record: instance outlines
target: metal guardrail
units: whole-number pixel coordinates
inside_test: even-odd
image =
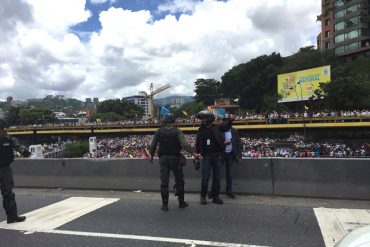
[[[272,118],[261,119],[239,120],[234,121],[234,127],[241,129],[261,129],[268,128],[266,129],[282,128],[310,128],[333,127],[370,127],[370,116],[366,117],[310,117],[288,118],[270,119]],[[162,125],[158,123],[149,124],[136,124],[114,125],[98,125],[90,126],[92,125],[70,126],[37,126],[13,128],[6,129],[7,133],[12,135],[51,134],[49,133],[57,134],[80,133],[99,133],[136,132],[153,132]],[[177,123],[176,125],[181,129],[185,131],[194,131],[200,126],[200,122],[191,122],[187,123]]]

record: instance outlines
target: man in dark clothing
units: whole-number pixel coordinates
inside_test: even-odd
[[[232,191],[232,168],[235,162],[235,161],[240,162],[242,158],[242,145],[238,130],[230,126],[231,127],[224,132],[225,140],[225,149],[223,153],[223,162],[225,163],[226,173],[226,195],[234,199],[236,197],[235,196]],[[232,119],[228,116],[222,119],[225,126],[227,125],[227,123]]]
[[[175,120],[174,116],[169,113],[164,116],[164,126],[157,130],[150,145],[149,151],[151,156],[150,160],[153,164],[153,159],[157,145],[159,144],[159,150],[158,154],[159,158],[160,169],[161,189],[162,205],[161,209],[164,211],[168,211],[169,190],[169,181],[170,169],[175,177],[175,185],[179,203],[179,208],[184,208],[189,205],[184,201],[184,178],[182,166],[179,163],[180,150],[183,148],[188,152],[192,154],[195,158],[199,158],[186,140],[181,130],[174,126]]]
[[[198,130],[196,140],[196,153],[200,153],[203,156],[202,169],[201,194],[200,201],[201,204],[207,204],[206,196],[208,190],[208,186],[211,170],[213,174],[214,187],[213,196],[213,203],[219,204],[223,204],[223,201],[219,197],[220,189],[220,185],[221,163],[222,153],[225,148],[224,140],[224,136],[220,130],[220,126],[213,123],[215,118],[212,112],[208,111],[202,111],[197,114],[198,118],[202,120],[201,126]]]
[[[11,138],[6,134],[5,129],[6,121],[0,118],[0,184],[1,192],[3,199],[3,206],[6,212],[7,218],[7,223],[23,222],[27,218],[24,216],[18,216],[16,203],[15,198],[15,194],[12,192],[14,185],[13,175],[11,170],[10,165],[13,161],[15,157],[14,154],[14,150],[16,150],[23,153],[23,155],[29,155],[29,152],[19,145],[15,139]]]

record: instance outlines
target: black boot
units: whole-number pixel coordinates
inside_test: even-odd
[[[169,210],[168,205],[169,195],[169,191],[168,186],[161,186],[161,191],[162,205],[161,210],[166,211],[168,211]]]
[[[14,193],[11,193],[4,196],[3,201],[3,206],[6,212],[7,216],[7,222],[8,224],[18,222],[22,222],[26,220],[26,217],[24,216],[18,216],[17,209],[16,200],[15,202],[15,197]]]
[[[188,202],[187,204],[184,200],[184,185],[177,185],[176,188],[177,193],[178,197],[179,204],[179,208],[184,208],[188,206]]]
[[[183,208],[188,207],[188,203],[187,203],[183,200],[179,200],[179,208]]]
[[[21,216],[9,217],[8,215],[7,219],[7,223],[9,224],[11,223],[22,222],[26,220],[26,217],[25,216]]]

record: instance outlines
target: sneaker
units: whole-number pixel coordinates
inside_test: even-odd
[[[235,199],[235,195],[231,192],[229,192],[225,194],[227,195],[227,196],[233,199]]]
[[[168,205],[167,204],[163,204],[161,208],[162,211],[169,211]]]
[[[11,223],[22,222],[26,220],[26,217],[24,216],[17,216],[13,218],[13,217],[7,219],[7,223],[9,224]]]
[[[201,197],[200,200],[200,204],[204,205],[207,204],[207,201],[205,197]]]
[[[188,207],[188,203],[187,203],[184,201],[179,201],[179,208],[183,208]]]
[[[213,203],[221,205],[222,203],[223,205],[223,200],[219,198],[214,198],[213,201]]]

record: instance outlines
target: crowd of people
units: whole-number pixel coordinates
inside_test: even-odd
[[[370,157],[370,148],[369,144],[364,144],[356,146],[336,142],[332,143],[326,142],[306,142],[298,137],[292,137],[284,139],[260,138],[252,138],[242,137],[241,139],[243,144],[242,153],[243,157],[251,157],[255,158],[264,157],[335,157],[339,158],[362,157]],[[89,152],[84,155],[84,158],[148,158],[148,148],[152,139],[152,135],[132,135],[127,137],[105,138],[97,138],[97,150]],[[185,135],[188,142],[194,147],[196,136],[194,135]],[[186,153],[183,154],[189,157],[190,155]]]
[[[363,110],[343,111],[326,110],[324,111],[315,112],[307,110],[301,113],[297,112],[279,112],[275,111],[268,113],[256,113],[248,112],[238,115],[236,115],[235,120],[239,121],[256,120],[266,120],[266,123],[288,123],[287,119],[302,118],[302,117],[309,118],[317,118],[340,117],[352,118],[361,117],[366,118],[370,117],[370,110],[364,109]],[[160,123],[160,120],[156,119],[139,119],[137,120],[106,121],[91,122],[71,123],[46,123],[42,124],[13,126],[12,128],[36,128],[55,127],[78,126],[98,127],[101,126],[117,126],[140,125],[155,125]],[[189,116],[176,119],[176,123],[200,123],[200,120],[193,116]]]

